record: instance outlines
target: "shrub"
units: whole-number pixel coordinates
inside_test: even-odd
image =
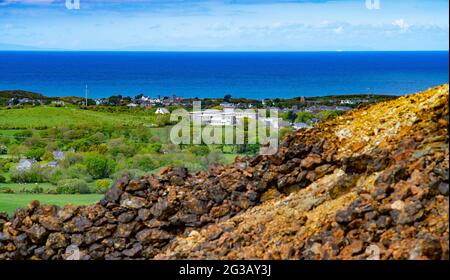
[[[65,179],[58,182],[58,187],[57,185],[56,192],[59,194],[86,194],[91,193],[87,184],[84,180],[76,179]]]
[[[160,153],[162,146],[162,144],[160,143],[155,143],[148,145],[148,151],[154,153]]]
[[[49,172],[45,174],[47,181],[55,185],[61,180],[63,179],[63,176],[65,172],[60,167],[56,167],[58,168],[55,168]]]
[[[5,136],[0,135],[0,143],[4,144],[2,145],[7,145],[11,143],[11,139]]]
[[[279,133],[279,137],[280,139],[284,138],[284,136],[292,132],[294,130],[290,127],[284,127],[280,129]]]
[[[2,168],[4,172],[8,172],[16,165],[12,162],[6,162],[3,166],[3,168]]]
[[[42,194],[44,191],[44,189],[38,185],[34,185],[31,190],[30,192],[34,194]]]
[[[319,113],[319,116],[321,120],[327,120],[327,119],[339,116],[339,112],[330,110],[326,110],[328,111],[323,111]]]
[[[14,136],[17,142],[21,143],[25,141],[27,139],[33,136],[33,132],[30,130],[24,130],[15,133]]]
[[[6,178],[2,175],[0,173],[0,183],[5,183],[6,182]]]
[[[197,156],[205,156],[209,154],[210,150],[208,146],[204,145],[192,145],[192,146],[188,148],[188,151],[196,155]]]
[[[24,145],[25,145],[32,148],[43,148],[47,145],[46,144],[39,136],[32,136],[24,141]]]
[[[14,190],[8,187],[0,187],[0,193],[7,194],[13,194],[15,193]]]
[[[96,151],[100,154],[106,154],[108,151],[108,146],[105,144],[99,144],[101,145],[97,145],[95,148],[95,152]]]
[[[26,152],[25,153],[25,157],[29,159],[41,160],[41,159],[45,153],[45,149],[41,148],[34,148],[36,149],[31,149]]]
[[[111,155],[116,156],[120,154],[130,157],[134,155],[135,153],[135,148],[131,145],[127,143],[126,139],[122,138],[119,138],[115,139],[111,139],[108,143],[108,151],[109,151]]]
[[[45,179],[39,167],[33,166],[30,170],[26,170],[22,171],[16,170],[11,171],[11,181],[17,183],[40,183],[45,182]]]
[[[85,166],[81,164],[75,164],[75,165],[68,167],[70,168],[65,168],[57,167],[50,170],[44,173],[46,179],[51,183],[57,185],[59,181],[67,179],[80,179],[87,182],[91,182],[92,181],[92,177],[88,174],[86,166]]]
[[[8,150],[6,146],[1,144],[0,145],[0,155],[4,155],[8,153]]]
[[[110,189],[111,185],[111,184],[110,180],[106,179],[101,179],[96,181],[96,193],[100,194],[104,194]]]
[[[299,112],[298,114],[297,112],[296,122],[300,122],[304,123],[309,124],[311,125],[316,117],[315,115],[309,112]]]
[[[170,119],[170,115],[168,114],[158,114],[155,119],[155,125],[159,127],[163,127],[170,124],[171,123]]]
[[[144,155],[137,155],[131,159],[130,160],[130,164],[132,168],[137,169],[148,171],[150,171],[160,167],[161,163],[153,157],[152,156]]]
[[[55,195],[59,193],[54,189],[48,189],[44,191],[46,195],[47,194],[50,194]]]
[[[68,152],[70,153],[66,153],[64,158],[61,162],[61,165],[66,168],[77,163],[79,163],[83,162],[84,159],[82,155],[78,153]]]
[[[115,168],[115,162],[102,155],[96,154],[91,154],[86,157],[85,162],[88,172],[94,179],[108,178],[110,174],[112,174]]]
[[[42,157],[41,158],[42,160],[47,161],[53,161],[54,159],[53,153],[49,151],[46,151]]]

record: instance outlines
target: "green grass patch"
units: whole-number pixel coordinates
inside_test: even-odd
[[[4,132],[15,134],[14,129],[31,129],[29,128],[40,129],[54,127],[82,126],[109,125],[113,124],[118,125],[138,126],[139,125],[149,125],[153,123],[154,116],[147,116],[125,112],[117,112],[113,113],[85,110],[73,107],[49,107],[41,106],[21,109],[6,109],[0,110],[0,129]]]
[[[13,190],[17,193],[23,191],[21,190],[26,190],[31,191],[34,187],[38,186],[42,188],[45,191],[49,189],[53,189],[57,188],[53,185],[49,183],[28,183],[24,184],[16,183],[3,183],[5,184],[0,184],[0,188],[9,188]]]
[[[229,164],[234,163],[235,158],[238,156],[244,156],[241,154],[242,155],[236,154],[223,154],[224,158],[225,164]]]
[[[84,205],[88,205],[93,204],[102,199],[103,195],[94,194],[84,195],[58,195],[36,194],[0,194],[0,212],[7,212],[10,216],[18,208],[23,208],[27,206],[32,200],[37,200],[41,202],[41,204],[47,204],[61,206],[61,207],[68,204],[71,204],[75,206]]]
[[[11,137],[13,136],[18,132],[22,130],[19,129],[0,129],[0,135]]]
[[[170,131],[172,128],[172,126],[166,126],[164,127],[159,127],[149,128],[149,129],[154,137],[155,136],[159,138],[159,142],[164,144],[169,143],[170,139]]]

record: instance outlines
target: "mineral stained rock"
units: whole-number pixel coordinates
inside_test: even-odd
[[[158,175],[150,175],[134,181],[124,177],[117,181],[101,202],[91,206],[75,207],[69,205],[63,208],[32,202],[27,209],[18,209],[11,219],[0,212],[0,259],[67,260],[113,259],[328,259],[386,260],[391,259],[449,259],[449,197],[448,84],[419,93],[356,109],[336,118],[324,122],[311,129],[303,129],[286,136],[277,155],[239,158],[231,166],[213,166],[207,171],[191,173],[184,168],[165,167]]]

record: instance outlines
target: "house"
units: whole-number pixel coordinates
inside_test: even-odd
[[[267,106],[269,102],[272,103],[272,100],[267,98],[266,98],[262,100],[262,104],[263,106]]]
[[[174,94],[172,99],[174,104],[181,104],[183,100],[183,98]]]
[[[165,108],[158,108],[155,113],[156,114],[170,114],[169,110]]]
[[[17,165],[16,168],[16,170],[21,171],[26,171],[31,169],[33,165],[37,162],[35,159],[21,159]]]
[[[235,108],[236,106],[236,105],[231,103],[225,102],[221,103],[220,102],[220,106],[224,108],[224,109],[229,108]]]
[[[30,102],[30,99],[28,98],[22,98],[20,99],[19,100],[19,104],[26,103]]]
[[[295,123],[292,125],[294,129],[298,129],[296,130],[306,128],[311,128],[312,126],[307,124],[303,122],[298,122],[300,123]]]
[[[351,100],[340,100],[340,104],[346,104],[351,105],[355,104],[355,102]]]
[[[56,160],[63,160],[65,156],[65,153],[61,151],[53,151],[53,158]]]
[[[52,105],[63,106],[65,105],[65,102],[61,100],[55,100],[57,101],[52,101],[51,103]]]
[[[128,108],[137,108],[139,105],[135,103],[130,103],[126,105]]]
[[[170,97],[166,96],[164,96],[162,100],[162,104],[166,106],[171,106],[172,104],[172,99],[171,101]]]
[[[50,161],[52,162],[48,162],[47,166],[50,167],[54,168],[58,166],[58,163],[55,161]]]
[[[102,99],[96,99],[95,101],[97,106],[102,105],[108,105],[109,101],[109,100],[105,98],[100,98]]]
[[[50,161],[52,162],[44,163],[39,165],[40,168],[45,168],[47,167],[52,168],[56,168],[58,165],[59,164],[55,161]]]
[[[338,111],[348,111],[352,109],[351,107],[345,106],[335,106],[335,110]]]

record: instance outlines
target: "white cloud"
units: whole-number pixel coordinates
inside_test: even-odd
[[[339,34],[343,32],[344,30],[343,26],[340,26],[338,27],[333,30],[336,34]]]
[[[398,27],[403,31],[408,31],[410,27],[410,25],[403,19],[398,19],[396,20],[392,23],[393,25]]]

